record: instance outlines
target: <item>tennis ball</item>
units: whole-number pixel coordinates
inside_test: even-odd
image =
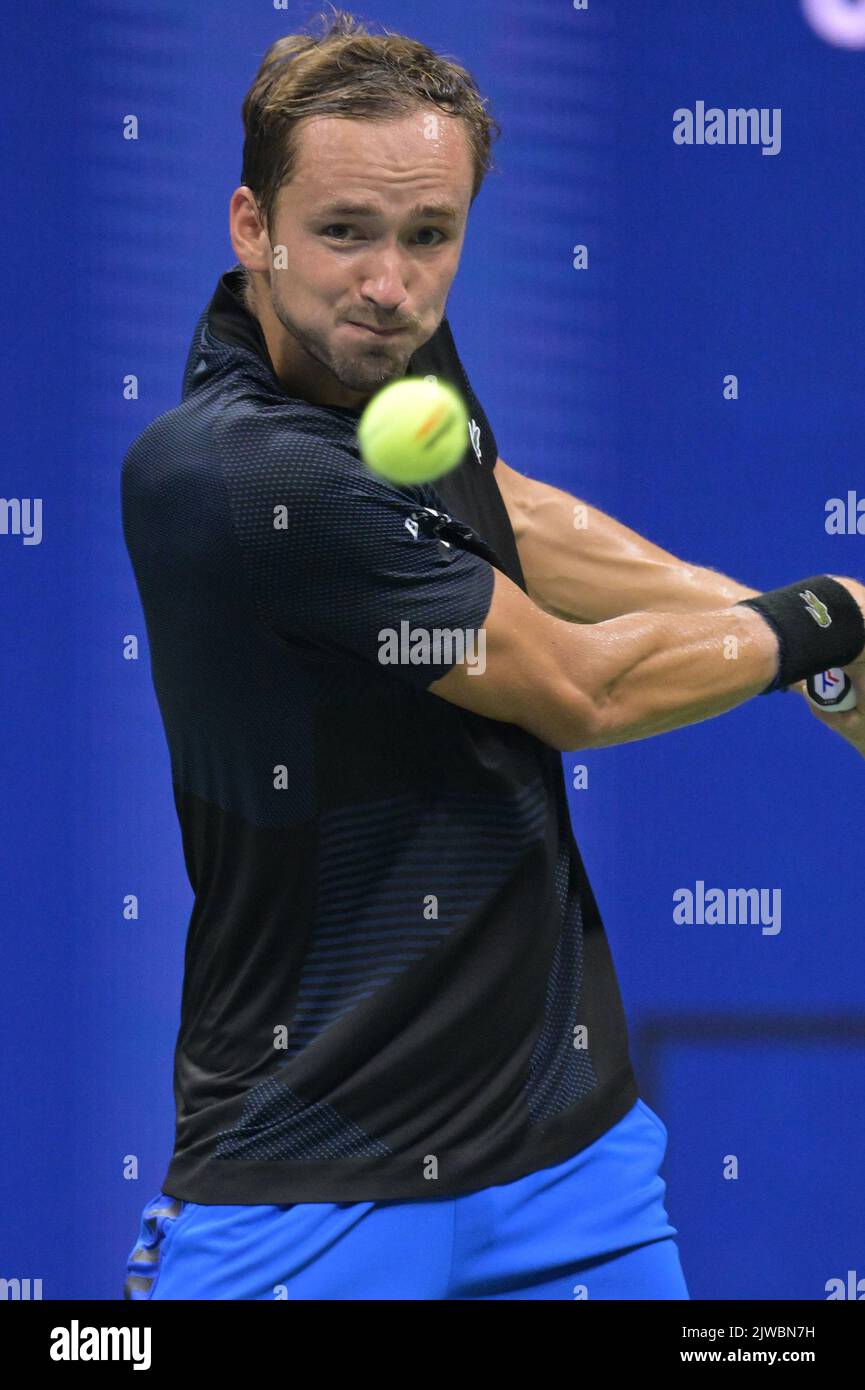
[[[403,377],[384,386],[369,402],[360,417],[357,433],[361,457],[370,469],[397,485],[408,485],[433,481],[451,470],[461,459],[468,444],[468,414],[461,396],[449,384],[418,377]]]

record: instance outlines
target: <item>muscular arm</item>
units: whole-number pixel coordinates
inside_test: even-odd
[[[776,675],[779,657],[777,638],[762,616],[751,608],[733,606],[696,613],[634,612],[588,626],[566,622],[545,613],[508,577],[496,569],[491,606],[484,622],[485,664],[473,668],[461,661],[428,687],[431,693],[489,718],[516,724],[561,751],[608,746],[651,736],[719,715],[762,691]],[[865,754],[861,711],[842,717],[857,721],[850,740]],[[843,582],[865,612],[865,585],[844,578]],[[865,693],[865,650],[853,665],[861,695]]]
[[[635,612],[586,627],[554,618],[535,605],[516,584],[496,570],[491,608],[485,621],[485,666],[473,672],[462,662],[428,687],[432,693],[490,718],[517,724],[560,751],[600,747],[644,738],[713,717],[754,696],[768,685],[777,669],[778,641],[762,617],[751,609],[730,607],[694,614]]]
[[[572,623],[597,623],[632,612],[696,613],[726,607],[760,592],[716,571],[679,559],[608,515],[560,489],[516,472],[500,457],[496,459],[495,476],[513,528],[528,592],[535,604],[549,614]],[[790,687],[805,696],[804,681]]]
[[[636,611],[694,612],[723,607],[759,592],[715,571],[679,559],[601,511],[552,486],[519,474],[497,457],[494,473],[511,522],[529,595],[546,612],[570,622],[594,623]]]

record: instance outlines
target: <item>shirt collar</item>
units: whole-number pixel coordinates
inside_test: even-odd
[[[273,366],[259,320],[247,309],[242,296],[243,268],[238,264],[221,276],[209,308],[209,330],[220,340],[248,350],[259,356],[275,377]]]

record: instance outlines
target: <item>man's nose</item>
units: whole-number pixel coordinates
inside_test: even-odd
[[[393,312],[405,301],[408,292],[402,256],[397,248],[372,253],[366,272],[361,284],[361,293],[364,298],[383,312]]]

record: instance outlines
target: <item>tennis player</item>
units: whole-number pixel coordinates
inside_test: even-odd
[[[506,466],[461,362],[445,312],[471,205],[488,170],[495,125],[466,70],[405,36],[373,34],[339,10],[322,33],[287,36],[270,48],[246,98],[242,183],[230,200],[230,235],[238,263],[222,276],[193,333],[180,404],[155,420],[129,448],[121,477],[124,532],[142,603],[194,906],[189,924],[175,1070],[176,1142],[161,1188],[144,1206],[125,1281],[128,1299],[687,1299],[661,1172],[668,1132],[637,1091],[619,990],[602,922],[570,825],[560,752],[618,744],[713,717],[766,690],[788,688],[831,666],[847,666],[865,705],[865,587],[821,574],[762,596],[722,575],[686,564],[591,507],[586,529],[573,529],[574,498]],[[355,441],[360,411],[380,386],[405,374],[437,377],[462,391],[471,417],[470,441],[459,467],[436,485],[396,488],[365,469]],[[833,725],[864,754],[863,714],[854,710]]]

